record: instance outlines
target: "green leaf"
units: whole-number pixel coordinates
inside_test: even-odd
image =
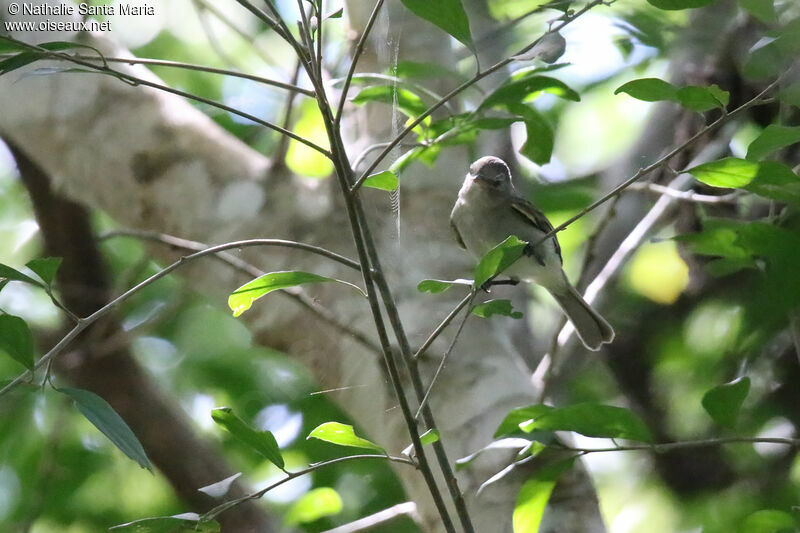
[[[772,24],[777,22],[777,15],[775,9],[773,0],[739,0],[739,5],[761,22],[765,24]]]
[[[417,286],[417,290],[420,292],[427,292],[435,294],[444,292],[454,285],[458,285],[471,286],[473,282],[470,280],[461,279],[451,280],[442,280],[428,279],[420,282]]]
[[[673,101],[677,99],[678,88],[667,82],[657,78],[642,78],[625,83],[614,91],[614,94],[625,93],[636,99],[648,102],[664,101],[665,100]]]
[[[14,70],[21,68],[38,60],[43,57],[41,53],[33,52],[24,52],[8,58],[0,62],[0,75],[6,74]]]
[[[334,515],[340,513],[343,508],[343,503],[341,498],[337,491],[329,487],[320,487],[309,491],[300,498],[288,511],[285,518],[286,523],[293,525],[310,523],[325,517]]]
[[[750,390],[750,380],[747,376],[716,387],[706,392],[702,399],[702,404],[707,413],[719,424],[730,428],[734,427],[741,407]]]
[[[0,315],[0,349],[30,370],[34,369],[33,336],[27,324],[22,318],[12,315],[6,314]]]
[[[739,533],[768,533],[791,532],[797,531],[798,524],[793,515],[784,511],[767,509],[754,512],[745,518],[738,529]]]
[[[536,75],[529,75],[517,80],[507,82],[489,95],[479,106],[479,110],[486,109],[499,105],[518,104],[533,99],[544,91],[571,101],[580,101],[580,95],[563,82],[555,78]]]
[[[434,428],[427,431],[420,436],[420,441],[423,446],[429,444],[436,442],[440,439],[440,434],[438,430]]]
[[[575,459],[571,458],[548,466],[539,471],[530,479],[525,482],[521,488],[513,512],[513,533],[537,533],[549,498],[560,476],[572,467]]]
[[[255,279],[236,289],[230,296],[228,300],[229,307],[233,312],[233,316],[237,317],[251,308],[254,301],[273,291],[310,283],[337,282],[354,288],[364,295],[363,291],[355,285],[345,281],[301,271],[280,271],[266,274]]]
[[[512,235],[497,245],[484,255],[476,267],[474,275],[474,283],[476,287],[480,287],[489,280],[507,268],[522,256],[527,243]]]
[[[111,530],[128,530],[132,533],[216,533],[220,532],[220,525],[214,521],[206,522],[201,520],[201,516],[196,513],[185,513],[166,517],[155,517],[140,519],[127,523],[114,526],[109,528]]]
[[[73,388],[58,388],[57,391],[70,397],[75,401],[79,411],[119,449],[128,457],[138,463],[141,467],[152,471],[153,468],[140,442],[127,424],[103,398],[89,391]]]
[[[54,280],[59,267],[63,259],[59,257],[48,257],[46,258],[38,258],[30,261],[25,265],[39,276],[48,286],[52,284]]]
[[[391,105],[396,104],[399,110],[410,117],[415,118],[425,112],[428,106],[424,102],[418,95],[406,88],[398,88],[391,85],[376,85],[361,90],[351,101],[355,104],[360,105],[369,102],[379,102]]]
[[[711,4],[716,0],[647,0],[652,6],[665,10],[678,10],[703,7]]]
[[[644,423],[629,410],[618,407],[592,403],[580,403],[560,408],[555,408],[540,404],[512,410],[506,417],[495,434],[496,437],[515,432],[518,428],[527,432],[534,431],[573,431],[591,437],[619,438],[647,442],[652,442],[652,436]]]
[[[760,162],[758,173],[754,179],[748,184],[744,188],[749,191],[764,197],[784,202],[800,204],[800,178],[789,168],[785,165],[781,163],[770,161]]]
[[[527,135],[526,140],[519,152],[527,158],[536,164],[543,165],[549,162],[552,155],[554,144],[554,133],[548,121],[539,113],[529,106],[518,104],[512,104],[508,106],[511,111],[518,114],[523,117]]]
[[[727,104],[729,100],[729,93],[721,89],[715,85],[709,87],[689,86],[679,88],[676,94],[678,102],[684,107],[693,111],[700,112],[704,112],[716,108],[724,108]]]
[[[284,469],[285,463],[274,435],[269,431],[260,431],[253,428],[247,424],[232,412],[232,409],[227,407],[214,408],[211,413],[213,421],[223,427],[233,435],[240,441],[256,451],[280,469]]]
[[[748,160],[759,160],[775,151],[790,145],[800,142],[800,126],[793,127],[770,124],[762,131],[756,139],[752,141],[748,147],[746,158]]]
[[[739,188],[748,184],[757,176],[760,167],[758,163],[737,158],[729,157],[720,160],[714,161],[696,166],[686,171],[704,183],[716,187],[735,188]]]
[[[337,19],[342,18],[343,14],[343,8],[341,8],[329,14],[324,17],[325,20],[330,19]]]
[[[468,17],[460,0],[437,0],[433,2],[429,0],[401,0],[406,8],[416,15],[434,24],[468,47],[477,58],[477,53],[471,35]]]
[[[371,175],[363,182],[363,186],[388,191],[393,191],[397,189],[399,184],[397,176],[391,171],[387,170],[382,172]]]
[[[13,268],[3,264],[0,264],[0,279],[4,278],[4,279],[12,281],[19,281],[31,284],[40,287],[43,285],[38,281],[20,272]]]
[[[308,435],[307,439],[314,438],[338,445],[369,449],[385,453],[384,449],[368,440],[356,436],[352,426],[336,422],[326,422],[317,427]]]
[[[504,299],[493,299],[480,304],[473,308],[472,313],[482,318],[488,318],[494,315],[501,315],[511,317],[515,319],[519,319],[523,317],[523,312],[515,311],[510,300]]]

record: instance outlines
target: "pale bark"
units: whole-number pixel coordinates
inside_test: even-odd
[[[270,160],[238,141],[194,107],[179,98],[148,88],[129,86],[112,77],[81,74],[20,77],[17,71],[0,79],[0,134],[25,151],[52,179],[58,192],[107,213],[122,226],[159,231],[210,243],[253,237],[280,237],[316,243],[344,254],[354,255],[349,229],[342,212],[333,180],[317,181],[284,174],[270,174]],[[394,220],[386,215],[388,202],[384,194],[367,191],[370,216],[380,225],[381,252],[412,343],[418,345],[461,296],[456,290],[436,296],[418,294],[414,288],[420,279],[469,277],[473,262],[453,242],[447,219],[468,158],[462,151],[452,150],[434,172],[413,170],[403,177],[400,237],[396,238]],[[508,319],[470,320],[430,399],[452,462],[489,444],[496,426],[509,409],[534,402],[535,395],[523,357],[529,357],[529,339],[516,342],[520,325]],[[271,297],[243,316],[261,343],[281,349],[303,362],[314,374],[323,389],[352,387],[333,396],[373,438],[396,454],[408,444],[406,430],[377,356],[305,314],[304,309]],[[477,486],[506,466],[511,458],[507,453],[488,453],[458,477],[478,531],[511,531],[511,513],[523,476],[510,476],[476,496]],[[295,268],[357,281],[357,274],[300,253],[272,249],[241,254],[265,270]],[[184,280],[223,306],[228,293],[243,281],[229,270],[208,263],[180,270]],[[371,321],[366,303],[341,287],[326,286],[312,289],[315,296],[363,330],[370,331]],[[583,475],[578,498],[563,507],[574,510],[581,503],[572,532],[603,531],[591,486]],[[432,532],[436,518],[420,476],[410,469],[400,469],[401,478]],[[453,330],[431,348],[431,357],[420,365],[424,376],[431,376]],[[113,56],[126,53],[97,35],[91,42]],[[119,66],[120,70],[155,80],[144,68]],[[151,251],[162,260],[175,257],[155,246]],[[508,297],[520,291],[497,289],[493,297]],[[551,530],[564,530],[559,519],[554,518]]]

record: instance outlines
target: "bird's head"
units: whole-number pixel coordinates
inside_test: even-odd
[[[508,166],[502,159],[492,156],[487,156],[479,159],[471,165],[467,177],[471,182],[470,184],[492,191],[513,193],[513,188],[510,171]]]

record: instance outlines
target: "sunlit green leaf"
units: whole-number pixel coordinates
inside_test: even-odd
[[[676,101],[678,88],[667,82],[657,78],[642,78],[625,83],[614,91],[614,94],[625,93],[636,99],[648,102],[665,101]]]
[[[19,281],[31,284],[37,286],[41,287],[42,285],[40,282],[24,274],[13,268],[3,264],[0,264],[0,279],[4,278],[11,281]]]
[[[440,434],[438,430],[434,428],[428,430],[420,436],[420,440],[422,445],[433,444],[431,443],[437,442],[440,438]]]
[[[651,5],[664,10],[678,10],[703,7],[711,4],[716,0],[647,0]]]
[[[793,127],[774,124],[769,124],[748,147],[746,159],[755,161],[759,160],[775,151],[790,145],[800,142],[800,126]]]
[[[393,191],[397,189],[399,184],[397,176],[391,171],[387,170],[382,172],[371,175],[363,182],[363,186],[387,191]]]
[[[470,30],[469,21],[466,13],[460,0],[438,0],[434,2],[427,0],[402,0],[403,4],[412,12],[418,16],[434,24],[468,47],[475,55],[476,53]]]
[[[282,470],[285,465],[283,458],[274,435],[269,431],[258,431],[247,424],[232,412],[232,409],[227,407],[220,407],[212,410],[212,419],[227,430],[239,440],[259,453]]]
[[[34,365],[33,340],[32,334],[26,322],[21,318],[13,315],[5,314],[0,314],[0,350],[5,352],[14,359],[22,364],[29,369],[33,369]]]
[[[691,174],[699,180],[708,185],[717,187],[734,188],[742,187],[748,184],[755,178],[759,171],[759,163],[732,157],[728,157],[723,159],[707,163],[688,169],[687,172]]]
[[[254,301],[273,291],[310,283],[337,282],[354,288],[363,294],[360,288],[348,282],[301,271],[280,271],[266,274],[255,279],[238,288],[229,296],[228,305],[236,318],[252,307]]]
[[[338,445],[355,447],[374,450],[385,453],[384,449],[366,439],[356,436],[352,426],[336,422],[326,422],[317,427],[308,435],[307,439],[314,438]]]
[[[784,511],[767,509],[754,512],[745,518],[738,529],[739,533],[784,533],[796,532],[799,524],[793,515]]]
[[[580,95],[561,81],[551,77],[535,75],[528,75],[518,80],[508,82],[491,93],[480,105],[478,109],[485,109],[495,106],[521,103],[534,97],[543,92],[547,92],[568,100],[580,101]]]
[[[428,279],[420,282],[417,286],[417,290],[421,292],[428,292],[434,294],[444,292],[454,285],[459,285],[472,286],[472,281],[463,279],[451,280],[442,280]]]
[[[519,319],[523,317],[523,312],[515,311],[510,300],[504,299],[494,299],[481,303],[473,308],[472,313],[483,318],[488,318],[494,315],[498,315],[507,316],[515,319]]]
[[[706,392],[702,399],[702,404],[705,410],[718,424],[732,428],[734,427],[741,407],[750,390],[750,380],[747,376],[716,387]]]
[[[30,261],[25,265],[39,276],[47,285],[51,285],[55,278],[55,276],[62,261],[62,258],[58,257],[49,257],[45,258],[38,258]]]
[[[391,105],[396,105],[399,110],[408,116],[415,118],[425,112],[428,107],[422,99],[422,98],[407,88],[400,88],[389,85],[377,85],[371,87],[363,88],[352,100],[353,103],[359,105],[369,102],[379,102]]]
[[[677,100],[682,106],[693,111],[702,112],[717,108],[724,108],[727,104],[729,100],[729,93],[721,89],[715,85],[709,87],[689,86],[679,88],[676,94]]]
[[[555,408],[540,404],[513,410],[509,413],[496,432],[495,437],[514,432],[518,427],[524,431],[572,431],[591,437],[619,438],[647,442],[652,442],[652,437],[646,425],[629,410],[618,407],[592,403],[581,403],[559,408]]]
[[[522,256],[527,243],[512,235],[497,245],[485,255],[481,259],[476,267],[474,277],[475,286],[479,287],[498,274],[507,268]]]
[[[302,496],[288,511],[285,518],[286,522],[291,525],[310,523],[327,516],[331,516],[340,513],[343,507],[343,502],[337,491],[332,488],[326,487],[320,487],[311,490]]]
[[[58,388],[58,392],[65,394],[75,401],[79,411],[118,448],[127,456],[136,462],[142,467],[152,471],[152,465],[138,439],[128,425],[104,399],[89,391],[75,388]]]
[[[324,17],[326,19],[337,19],[342,18],[343,14],[343,8],[341,8],[329,14]]]
[[[533,477],[527,480],[520,489],[513,512],[513,533],[537,533],[549,498],[560,476],[572,467],[575,459],[571,458],[548,466],[535,473]]]
[[[140,519],[127,523],[114,526],[109,528],[111,530],[129,531],[133,533],[216,533],[220,531],[220,526],[216,521],[202,522],[199,514],[195,513],[185,513],[166,517],[155,517]]]

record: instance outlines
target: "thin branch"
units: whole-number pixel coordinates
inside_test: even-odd
[[[134,85],[143,85],[203,103],[208,105],[242,117],[283,134],[317,151],[330,158],[332,154],[327,150],[308,140],[284,128],[232,107],[212,100],[164,85],[147,80],[103,66],[97,65],[89,61],[82,60],[64,53],[50,51],[39,46],[33,45],[5,36],[0,36],[0,40],[9,41],[40,53],[43,57],[61,59],[86,67],[99,72],[111,75]]]
[[[760,103],[763,98],[779,85],[779,84],[789,71],[787,70],[761,92],[750,100],[729,113],[725,113],[714,122],[703,128],[694,135],[649,166],[642,168],[630,177],[600,198],[549,232],[538,241],[537,245],[545,241],[609,200],[649,173],[664,165],[673,157],[692,145],[705,135],[726,123],[747,109]]]
[[[366,179],[392,150],[398,144],[412,131],[428,117],[454,97],[484,78],[497,71],[514,61],[511,56],[480,72],[448,93],[407,125],[405,129],[398,134],[363,173],[351,188],[351,193],[356,192]],[[606,2],[604,0],[593,0],[571,16],[565,16],[565,20],[550,31],[559,31],[591,9]],[[532,49],[542,38],[544,34],[517,52],[513,56],[521,55]]]
[[[211,73],[251,80],[266,85],[277,87],[285,90],[302,94],[309,97],[315,97],[314,91],[300,87],[296,85],[236,71],[195,64],[167,60],[163,60],[144,58],[127,58],[102,56],[102,57],[79,54],[71,55],[78,59],[90,61],[94,60],[115,63],[151,65]]]
[[[264,11],[257,7],[247,0],[237,0],[235,1],[245,8],[262,21],[282,38],[291,44],[294,38],[282,22],[279,16],[274,19]],[[266,4],[271,7],[269,0],[266,0]]]
[[[316,8],[317,14],[316,13],[317,21],[317,29],[316,33],[317,39],[316,45],[317,47],[316,52],[318,72],[317,73],[319,79],[321,80],[323,76],[322,72],[323,68],[323,29],[324,25],[323,4],[323,0],[317,0]]]
[[[282,136],[279,140],[278,145],[274,151],[271,161],[271,171],[280,166],[285,166],[285,158],[288,152],[289,141],[287,137]],[[282,123],[282,127],[288,130],[291,126],[292,114],[294,110],[294,104],[296,93],[290,92],[286,97],[284,114]],[[302,61],[298,59],[292,77],[292,83],[296,84],[299,78],[300,73],[302,69]]]
[[[559,444],[558,448],[583,454],[628,451],[652,451],[656,453],[663,453],[679,449],[687,449],[708,447],[712,447],[721,445],[741,443],[748,444],[756,444],[760,443],[779,444],[795,447],[800,447],[800,439],[792,438],[764,437],[726,437],[722,438],[673,442],[656,444],[645,444],[609,447],[603,448],[589,448],[571,447]]]
[[[385,0],[377,0],[366,25],[364,30],[361,35],[355,49],[353,56],[341,93],[335,117],[334,125],[337,129],[340,125],[344,106],[352,79],[359,59],[364,50],[367,39],[376,20],[378,14]]]
[[[416,466],[416,465],[409,457],[372,454],[364,454],[337,458],[330,460],[310,465],[308,468],[294,472],[286,472],[287,476],[276,482],[262,489],[241,497],[228,501],[213,508],[202,516],[202,521],[209,521],[214,519],[222,513],[246,501],[259,499],[272,490],[283,484],[296,478],[332,465],[347,462],[358,460],[372,460],[376,459]]]
[[[471,303],[475,296],[475,291],[470,291],[454,308],[442,321],[434,330],[413,356],[415,360],[419,359],[437,338],[452,321],[463,308]]]
[[[475,291],[471,291],[466,300],[466,304],[468,307],[467,311],[464,315],[454,336],[449,346],[443,355],[441,360],[421,401],[415,417],[417,419],[419,418],[420,414],[426,406],[429,397],[440,373],[444,367],[446,362],[456,343],[471,313],[471,304],[477,294]]]
[[[214,246],[180,258],[175,262],[139,283],[87,317],[79,319],[76,325],[54,346],[36,362],[32,370],[28,370],[18,376],[0,390],[0,396],[15,388],[62,351],[85,329],[90,325],[107,314],[117,306],[128,299],[133,295],[177,269],[194,260],[230,249],[260,246],[278,246],[302,249],[331,259],[357,270],[361,268],[354,261],[333,252],[315,246],[293,241],[274,239],[253,239],[249,240],[236,241]]]
[[[389,145],[389,141],[385,142],[375,143],[366,147],[353,162],[352,168],[357,170],[361,164],[368,155],[371,152]],[[413,147],[421,147],[426,146],[426,144],[420,143],[407,143],[400,146]]]
[[[321,532],[324,533],[355,533],[370,530],[376,526],[390,521],[401,516],[409,516],[417,525],[422,526],[421,519],[417,512],[417,505],[413,502],[404,502],[346,524]]]
[[[690,190],[684,191],[653,183],[634,183],[627,189],[631,191],[641,191],[668,196],[677,200],[693,203],[715,204],[734,203],[742,195],[742,191],[737,191],[727,194],[717,196],[700,194]]]
[[[314,314],[319,318],[341,332],[352,337],[370,351],[380,355],[381,349],[364,333],[342,322],[334,312],[307,295],[300,287],[290,287],[279,292],[291,298]],[[134,230],[118,230],[100,235],[97,239],[105,239],[119,236],[136,238],[190,251],[200,251],[210,248],[208,244],[181,238],[163,233]],[[254,278],[266,274],[262,270],[234,255],[226,252],[221,252],[211,257],[224,263],[238,271]]]

